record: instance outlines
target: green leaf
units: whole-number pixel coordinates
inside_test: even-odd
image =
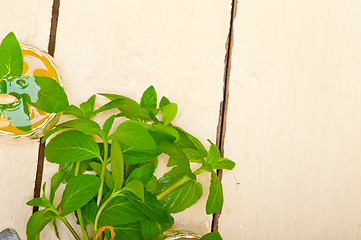
[[[133,180],[127,183],[127,185],[121,190],[126,190],[133,193],[133,194],[139,198],[144,202],[144,186],[142,182],[138,180]]]
[[[158,222],[169,222],[168,215],[167,211],[165,210],[161,204],[154,195],[146,191],[144,193],[144,202],[134,194],[130,192],[125,192],[123,193],[126,198],[137,208],[142,212],[148,217]]]
[[[90,200],[82,209],[84,224],[85,226],[89,225],[93,228],[94,228],[94,224],[96,215],[98,210],[98,207],[94,198]]]
[[[222,156],[217,163],[213,168],[216,169],[223,169],[232,170],[235,166],[235,162],[232,161],[226,158],[222,158]]]
[[[151,119],[150,115],[149,114],[148,110],[144,109],[146,108],[142,108],[138,107],[140,108],[134,108],[130,110],[124,110],[120,113],[115,116],[120,117],[125,117],[132,120],[138,121],[139,119],[141,120],[150,121]]]
[[[88,119],[74,119],[57,125],[56,129],[61,130],[68,128],[74,128],[86,134],[87,135],[96,135],[104,139],[106,138],[106,134],[95,121]]]
[[[0,79],[2,79],[10,77],[21,77],[23,69],[23,61],[21,49],[20,45],[14,33],[10,32],[2,41],[0,47]]]
[[[112,175],[108,169],[105,169],[105,177],[104,181],[106,185],[107,185],[109,189],[113,189],[114,187],[114,183]],[[98,176],[101,176],[102,165],[96,162],[92,162],[89,164],[92,169],[96,172]]]
[[[80,109],[85,117],[85,118],[90,119],[93,115],[93,111],[95,103],[95,100],[96,96],[94,95],[92,95],[87,101],[80,104]]]
[[[35,198],[31,200],[26,203],[28,206],[35,206],[42,207],[46,207],[43,203],[42,198]]]
[[[206,213],[208,214],[212,214],[218,211],[222,208],[223,204],[223,193],[221,181],[219,179],[217,175],[213,170],[211,173],[211,183],[208,197],[206,205]]]
[[[115,233],[115,240],[143,240],[143,238],[140,223],[138,222],[136,223],[132,223],[124,225],[119,225],[114,227]]]
[[[144,239],[145,240],[149,240],[153,239],[161,233],[166,230],[173,226],[174,222],[174,221],[173,217],[169,214],[168,213],[169,222],[163,222],[159,223],[149,218],[145,218],[140,221],[142,232]]]
[[[140,105],[141,107],[145,107],[156,108],[157,106],[157,95],[155,90],[153,86],[149,86],[144,92],[141,98]]]
[[[159,104],[159,108],[162,108],[169,104],[171,102],[164,96],[163,96]]]
[[[61,216],[65,216],[69,214],[79,208],[83,206],[93,198],[98,191],[100,186],[101,180],[97,176],[91,175],[86,174],[84,175],[79,175],[74,177],[70,179],[64,191],[61,203]]]
[[[55,137],[46,145],[45,150],[45,155],[48,161],[54,163],[61,163],[78,162],[84,160],[90,159],[96,157],[101,158],[98,145],[96,143],[91,137],[81,132],[73,130],[69,130],[60,134]]]
[[[136,122],[131,120],[127,120],[119,125],[116,131],[112,134],[111,134],[109,138],[113,140],[116,140],[123,143],[135,148],[144,150],[148,150],[155,149],[156,145],[153,139],[147,130]]]
[[[186,148],[193,148],[197,150],[201,153],[203,157],[207,157],[207,151],[201,142],[196,138],[190,134],[179,127],[174,126],[178,131],[180,137],[178,142],[177,142],[181,147]]]
[[[82,111],[77,107],[73,105],[71,105],[65,110],[64,110],[63,114],[66,115],[70,115],[74,116],[78,118],[82,118],[84,117]]]
[[[148,183],[153,175],[153,174],[155,170],[155,165],[150,163],[149,163],[135,169],[129,176],[126,181],[126,183],[129,183],[130,181],[137,180],[141,181],[144,185]]]
[[[116,226],[121,224],[125,224],[137,222],[146,217],[139,209],[134,207],[132,203],[123,195],[120,195],[115,197],[106,205],[100,217],[99,222],[100,225],[107,225]]]
[[[105,130],[106,135],[108,135],[113,125],[114,121],[116,117],[117,116],[113,115],[111,116],[104,122],[103,127],[104,132]]]
[[[185,154],[187,158],[190,162],[202,163],[204,162],[204,158],[202,154],[197,150],[193,148],[182,148],[182,150]]]
[[[160,200],[160,201],[166,210],[170,213],[175,213],[180,212],[191,206],[199,200],[203,193],[202,186],[201,184],[193,180],[189,180],[175,189]]]
[[[162,151],[156,148],[156,149],[149,150],[145,150],[133,149],[125,151],[123,153],[124,164],[133,164],[131,165],[145,163],[152,160],[153,159],[158,157],[162,152]]]
[[[179,135],[177,130],[171,126],[162,124],[152,124],[152,126],[157,133],[160,133],[167,136],[164,139],[168,140],[172,142],[177,142],[179,139]],[[152,130],[150,130],[151,132],[152,134]],[[152,135],[153,137],[155,136],[153,135]]]
[[[173,121],[173,120],[176,116],[178,111],[178,107],[176,103],[170,103],[165,106],[161,108],[163,118],[163,122],[166,126],[167,125]]]
[[[19,97],[17,102],[10,104],[9,108],[4,108],[4,112],[6,117],[11,121],[12,125],[19,129],[19,130],[26,131],[30,131],[31,129],[31,123],[29,113],[28,104],[27,106],[26,101],[23,97]]]
[[[168,155],[174,160],[176,161],[179,166],[183,168],[183,169],[188,175],[192,175],[192,171],[191,171],[189,162],[182,149],[175,144],[167,141],[162,141],[158,146],[158,148],[165,152]]]
[[[49,113],[58,113],[68,108],[69,104],[67,96],[63,88],[53,79],[48,77],[38,76],[28,76],[23,78],[16,81],[17,84],[12,84],[10,88],[8,88],[9,93],[13,88],[16,92],[24,95],[27,102],[39,109]]]
[[[52,176],[51,181],[50,198],[49,196],[50,203],[53,203],[53,201],[55,197],[55,193],[58,188],[63,180],[65,175],[65,172],[61,171],[56,173]]]
[[[184,170],[180,166],[176,166],[169,171],[164,174],[158,181],[158,185],[156,193],[158,194],[163,191],[170,186],[179,180],[183,178],[186,174]]]
[[[222,240],[222,238],[219,232],[217,231],[215,232],[211,232],[207,234],[200,238],[202,239],[199,240]]]
[[[114,185],[114,191],[117,191],[122,188],[122,186],[124,178],[124,170],[123,157],[121,148],[118,141],[113,141],[111,145],[111,168]]]
[[[214,144],[209,140],[207,141],[209,141],[211,145],[206,159],[206,163],[210,165],[212,168],[216,165],[220,158],[220,152],[217,146]]]
[[[63,172],[64,173],[62,181],[62,183],[66,184],[75,174],[76,164],[78,163],[74,162],[69,162],[71,163],[63,163],[59,164],[59,172]],[[83,174],[87,169],[91,160],[87,159],[87,160],[80,161],[79,172],[78,170],[78,175]]]
[[[102,106],[93,113],[98,113],[112,109],[117,108],[122,112],[122,111],[126,111],[139,108],[141,109],[140,105],[135,101],[127,97],[119,95],[113,94],[98,94],[104,96],[111,100],[110,102]]]
[[[28,221],[26,228],[26,232],[28,240],[38,240],[39,238],[40,233],[46,225],[52,221],[52,220],[57,218],[57,215],[53,212],[51,211],[41,210],[36,212],[32,215]]]
[[[38,211],[32,214],[28,221],[26,228],[26,233],[28,240],[37,240],[39,239],[39,235],[41,231],[42,230],[40,225],[44,214],[45,210],[40,210],[42,211]]]
[[[153,175],[147,184],[144,185],[146,186],[144,186],[147,191],[153,194],[155,194],[157,189],[158,183],[157,178]]]

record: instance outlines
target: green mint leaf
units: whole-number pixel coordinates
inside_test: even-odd
[[[141,107],[145,107],[156,108],[157,106],[157,94],[154,87],[153,86],[149,86],[144,92],[141,98],[140,105]]]
[[[116,140],[120,142],[135,148],[144,150],[148,150],[155,149],[156,145],[153,139],[147,130],[136,122],[131,120],[127,120],[119,125],[116,131],[112,134],[111,134],[109,138],[113,140]]]
[[[164,96],[163,96],[159,104],[159,108],[162,108],[169,104],[171,102]]]
[[[48,77],[38,76],[27,76],[12,82],[11,83],[8,88],[8,91],[10,94],[14,92],[24,95],[27,102],[32,105],[39,109],[49,113],[58,113],[67,109],[69,105],[67,96],[63,88],[53,79]]]
[[[160,201],[166,210],[170,213],[175,213],[180,212],[188,208],[194,204],[199,200],[203,193],[202,186],[201,184],[193,180],[189,180],[171,192],[161,199],[160,200]]]
[[[151,118],[148,111],[144,108],[134,108],[130,110],[124,110],[120,113],[115,116],[120,117],[125,117],[132,120],[136,120],[136,122],[139,118],[141,120],[150,121],[151,119]]]
[[[78,118],[84,118],[82,111],[77,107],[75,105],[71,105],[66,109],[64,110],[63,114],[65,115],[69,115],[74,116]]]
[[[111,168],[112,176],[114,184],[114,191],[117,191],[122,188],[122,186],[124,178],[124,167],[122,151],[118,141],[113,141],[111,145]]]
[[[174,126],[175,129],[177,129],[180,137],[178,142],[177,143],[183,148],[193,148],[197,150],[201,153],[203,157],[207,157],[207,151],[201,142],[196,138],[190,134],[179,127]]]
[[[83,115],[86,119],[90,119],[93,115],[93,113],[95,102],[96,95],[92,95],[87,101],[80,104],[80,110],[82,111]]]
[[[45,155],[48,161],[54,163],[62,163],[77,162],[97,157],[101,158],[99,148],[95,141],[89,136],[81,132],[73,130],[69,130],[60,134],[55,137],[46,145],[45,150]]]
[[[98,207],[94,198],[93,197],[82,209],[83,217],[85,226],[89,225],[93,228],[94,228],[94,224],[96,216],[98,209]]]
[[[192,175],[192,170],[191,172],[190,164],[186,156],[180,147],[173,143],[166,141],[162,141],[157,147],[163,151],[174,160],[176,161],[179,166],[183,168],[183,169],[188,175]]]
[[[42,229],[41,228],[41,221],[42,221],[45,210],[41,210],[32,214],[28,221],[26,228],[26,233],[28,240],[37,240],[39,239],[39,235]]]
[[[107,134],[105,133],[95,121],[88,119],[74,119],[57,125],[56,129],[61,130],[67,128],[74,128],[82,132],[87,135],[96,135],[102,138],[103,139],[105,139]]]
[[[132,164],[130,165],[145,163],[150,161],[153,159],[158,157],[162,152],[162,151],[158,149],[148,150],[131,149],[131,150],[124,151],[123,154],[124,164]]]
[[[74,162],[70,162],[68,163],[60,163],[59,166],[59,172],[63,172],[64,173],[62,181],[62,183],[66,184],[75,174],[76,164],[78,163]],[[87,169],[91,160],[89,159],[81,161],[80,160],[78,175],[83,174]]]
[[[235,166],[235,162],[232,161],[226,158],[222,158],[222,156],[217,163],[213,168],[216,169],[223,169],[232,170]]]
[[[21,96],[18,101],[6,107],[4,107],[3,111],[6,117],[10,120],[11,124],[20,130],[25,131],[30,131],[31,129],[31,123],[29,113],[29,109],[25,99]]]
[[[143,236],[144,238],[144,240],[149,240],[153,239],[161,233],[173,226],[174,222],[174,221],[173,217],[169,214],[168,215],[169,222],[163,222],[159,223],[155,221],[150,218],[146,218],[141,220],[140,222]]]
[[[35,198],[31,200],[26,203],[28,206],[32,206],[45,207],[45,206],[42,201],[42,198]]]
[[[114,227],[115,235],[116,236],[120,236],[122,237],[118,239],[137,240],[143,240],[143,238],[140,223],[139,222],[135,223],[132,223],[124,225],[119,225]]]
[[[186,174],[182,167],[178,166],[176,166],[169,171],[164,174],[158,181],[158,185],[156,193],[157,194],[165,190],[165,189],[173,184],[184,177]]]
[[[21,49],[20,45],[14,33],[10,32],[2,41],[0,47],[0,79],[5,80],[3,79],[21,77],[23,69],[23,61]]]
[[[139,104],[135,101],[127,97],[119,95],[113,94],[98,94],[104,96],[111,100],[110,102],[102,106],[95,111],[95,113],[99,113],[105,111],[116,108],[122,111],[130,110],[136,108],[141,108]]]
[[[218,211],[222,208],[223,204],[223,193],[221,181],[219,179],[217,175],[213,170],[211,173],[211,181],[209,193],[206,205],[206,213],[208,214],[212,214]]]
[[[155,194],[157,189],[158,184],[157,179],[154,175],[151,178],[145,186],[144,186],[147,191],[153,194]]]
[[[207,156],[206,161],[206,163],[210,165],[212,168],[216,165],[220,158],[220,152],[217,146],[214,144],[208,139],[209,143],[211,144],[210,149]]]
[[[154,195],[146,191],[144,193],[144,202],[134,194],[130,192],[125,192],[123,193],[126,198],[137,208],[142,212],[148,217],[158,222],[168,222],[169,220],[167,211],[165,210],[161,204]]]
[[[207,234],[200,238],[202,239],[199,240],[223,240],[219,232],[217,231],[215,232],[211,232]]]
[[[79,175],[71,178],[66,186],[62,197],[61,204],[61,216],[65,216],[69,214],[82,207],[92,199],[98,191],[101,183],[101,180],[97,176],[85,174],[83,175]]]
[[[182,148],[182,152],[183,151],[190,162],[202,163],[204,162],[204,158],[202,154],[197,150],[193,148]]]
[[[65,172],[61,171],[54,174],[51,179],[51,184],[50,195],[49,200],[52,205],[53,203],[53,201],[55,197],[55,193],[58,188],[63,180],[65,175]]]
[[[161,139],[166,140],[173,142],[177,142],[179,139],[179,134],[177,130],[173,127],[168,125],[160,124],[151,124],[152,128],[150,129],[149,130],[154,138],[153,131],[159,133],[163,136]],[[159,135],[156,136],[160,137]]]
[[[176,116],[178,111],[178,107],[176,103],[170,103],[165,106],[161,108],[163,118],[163,122],[166,126],[167,125],[173,121],[173,120]]]
[[[150,163],[149,163],[135,169],[129,176],[126,181],[126,183],[127,185],[130,181],[137,180],[141,181],[144,185],[148,183],[152,177],[155,170],[155,165]]]
[[[116,226],[121,224],[125,224],[137,222],[146,217],[139,209],[134,207],[132,203],[124,196],[120,195],[115,197],[106,205],[100,217],[99,222],[100,225],[109,225]]]
[[[121,190],[126,190],[133,193],[133,194],[139,198],[144,202],[144,186],[142,182],[138,180],[135,179],[127,183],[127,185]]]
[[[103,125],[103,129],[106,134],[107,135],[108,135],[112,127],[116,117],[117,116],[113,115],[111,116],[105,121]]]

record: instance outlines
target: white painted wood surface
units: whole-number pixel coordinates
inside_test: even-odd
[[[0,138],[0,149],[0,231],[8,227],[15,228],[21,239],[26,239],[25,229],[27,221],[32,213],[32,207],[27,206],[25,203],[34,197],[34,185],[37,163],[39,142],[35,141],[20,144],[16,143],[12,143],[6,139]],[[49,38],[52,0],[31,1],[13,0],[11,1],[0,1],[0,20],[1,24],[0,33],[0,39],[3,39],[12,30],[15,34],[20,42],[34,45],[45,50],[47,49]]]
[[[255,0],[251,1],[240,0],[234,26],[234,47],[233,52],[225,149],[226,155],[238,163],[234,172],[225,172],[223,178],[225,189],[225,205],[220,220],[220,230],[225,240],[240,239],[293,239],[297,240],[310,239],[319,240],[360,239],[361,235],[361,151],[361,85],[360,81],[361,43],[361,2],[349,0],[341,1],[312,0],[300,1],[279,0],[271,1]]]
[[[184,0],[169,1],[165,0],[147,1],[109,1],[105,4],[101,1],[77,0],[79,1],[61,0],[55,53],[55,60],[63,76],[65,89],[71,103],[77,105],[86,100],[94,93],[103,92],[122,94],[139,100],[142,93],[149,85],[154,85],[160,97],[166,96],[172,101],[178,103],[179,113],[174,122],[203,141],[204,145],[209,146],[206,140],[208,138],[215,142],[220,106],[222,99],[225,47],[229,28],[231,1],[202,0],[198,1]],[[198,204],[182,213],[175,215],[175,227],[180,228],[192,229],[203,234],[210,231],[212,217],[205,214],[205,204],[209,186],[204,183],[204,196]],[[58,168],[46,162],[43,180],[48,181]],[[42,239],[56,239],[50,227],[42,233]],[[64,227],[61,233],[64,239],[71,239]],[[210,177],[205,174],[200,176],[200,181],[208,182]],[[97,106],[106,101],[100,97]],[[104,121],[105,117],[101,117],[99,121]],[[158,172],[164,171],[164,165]]]

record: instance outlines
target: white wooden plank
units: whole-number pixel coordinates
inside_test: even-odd
[[[178,103],[179,111],[176,123],[202,140],[204,144],[208,146],[206,139],[209,138],[215,141],[219,114],[219,108],[222,97],[225,45],[228,36],[231,1],[202,0],[198,1],[183,0],[169,1],[164,0],[150,1],[111,1],[105,2],[81,0],[77,1],[61,1],[55,58],[63,75],[66,90],[69,95],[70,102],[77,105],[96,92],[106,92],[122,94],[139,100],[142,93],[149,85],[154,85],[160,98],[164,95],[174,102]],[[202,233],[210,231],[211,216],[205,215],[205,204],[206,198],[202,198],[198,204],[181,214],[176,214],[176,227],[190,228]],[[44,179],[48,179],[56,171],[56,167],[47,164]],[[207,174],[200,177],[202,182],[209,181]],[[204,183],[204,195],[208,195],[208,185]]]
[[[0,226],[0,231],[8,227],[16,229],[21,239],[26,239],[25,229],[27,221],[32,213],[32,207],[27,206],[25,203],[34,197],[34,184],[36,172],[39,145],[38,141],[34,141],[26,143],[12,143],[5,139],[1,138],[0,151]],[[1,40],[11,31],[15,33],[20,42],[33,45],[46,50],[48,44],[49,38],[52,4],[52,0],[27,1],[15,0],[10,1],[0,1],[0,20],[1,24],[0,35]]]
[[[225,240],[238,239],[328,239],[359,239],[361,234],[361,196],[360,192],[361,96],[360,72],[361,52],[361,31],[360,26],[361,2],[348,0],[344,1],[289,1],[285,0],[265,1],[260,0],[250,1],[239,1],[234,28],[234,43],[230,87],[230,98],[225,147],[226,156],[238,162],[235,171],[224,173],[223,184],[227,186],[225,192],[225,205],[220,220],[220,230]]]

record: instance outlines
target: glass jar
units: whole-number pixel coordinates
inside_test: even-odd
[[[16,139],[16,142],[21,141],[28,141],[32,139],[37,139],[44,135],[46,131],[54,127],[58,120],[59,120],[60,114],[54,113],[47,113],[38,109],[34,106],[28,105],[31,125],[31,130],[27,131],[23,131],[17,128],[11,124],[4,127],[0,127],[0,135],[2,135],[1,139],[6,141]],[[30,45],[20,44],[23,58],[23,71],[22,76],[41,76],[48,77],[54,79],[62,86],[62,80],[60,76],[59,71],[54,62],[52,57],[44,51]],[[0,115],[0,119],[7,119],[4,113]]]
[[[155,240],[198,240],[202,237],[201,236],[195,233],[189,231],[183,230],[169,230],[164,232],[154,239]]]

